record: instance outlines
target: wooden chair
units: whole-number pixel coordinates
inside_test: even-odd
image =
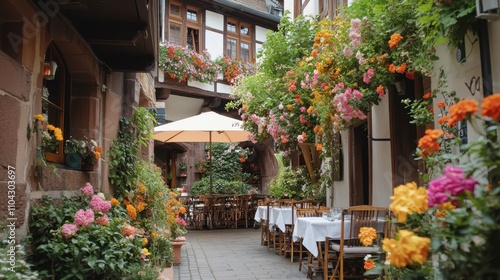
[[[362,265],[363,259],[366,255],[380,250],[380,246],[376,245],[366,247],[361,243],[358,236],[361,227],[371,227],[387,236],[387,221],[389,210],[386,208],[367,205],[363,205],[359,206],[355,206],[344,209],[341,218],[341,236],[339,242],[329,242],[332,249],[336,252],[337,258],[333,273],[328,279],[338,279],[343,280],[345,276],[344,273],[344,266],[347,259],[360,262]],[[360,279],[367,278],[361,274]],[[327,267],[327,263],[325,263],[323,267]]]
[[[248,227],[250,208],[250,195],[235,195],[233,199],[231,209],[230,208],[233,226],[234,228],[238,228],[238,224],[241,223],[245,225],[245,228],[249,228]]]
[[[296,208],[295,213],[295,214],[297,218],[304,217],[317,217],[317,213],[315,208]],[[301,238],[298,242],[299,258],[299,271],[301,271],[303,262],[304,256],[303,257],[304,249],[302,244],[302,240]],[[308,257],[309,260],[309,256]]]

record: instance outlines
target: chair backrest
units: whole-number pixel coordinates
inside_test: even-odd
[[[294,202],[296,208],[314,208],[318,207],[318,206],[320,202],[316,200],[309,199],[306,199],[302,200],[298,200]]]
[[[341,241],[343,241],[344,246],[351,247],[359,247],[363,246],[360,241],[358,235],[359,237],[360,228],[365,227],[371,227],[376,229],[378,233],[382,233],[384,237],[387,236],[387,229],[389,210],[388,208],[379,207],[367,205],[361,205],[343,209],[341,221],[342,222],[341,237]],[[349,227],[347,231],[345,226],[349,221]]]
[[[316,209],[312,208],[297,208],[296,211],[296,216],[297,218],[304,217],[317,217],[317,214]]]
[[[279,200],[275,200],[275,204],[276,202],[277,206],[284,207],[290,207],[294,205],[292,204],[296,201],[293,199],[277,199]]]

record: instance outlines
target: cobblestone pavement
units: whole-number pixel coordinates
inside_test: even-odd
[[[298,259],[291,263],[289,258],[278,255],[272,251],[268,252],[266,247],[260,245],[260,229],[247,228],[249,229],[225,229],[203,230],[190,230],[186,236],[187,242],[182,248],[181,264],[174,267],[175,280],[242,280],[257,279],[261,280],[272,279],[307,279],[304,269],[299,271]],[[318,273],[313,280],[322,279],[323,275]]]

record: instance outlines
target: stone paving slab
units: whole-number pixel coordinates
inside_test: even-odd
[[[187,242],[182,248],[181,264],[174,267],[175,280],[250,280],[307,279],[304,269],[298,271],[298,261],[290,262],[290,259],[279,255],[272,251],[267,252],[267,247],[260,245],[260,229],[248,228],[250,229],[225,229],[203,230],[190,230],[186,236]],[[322,274],[318,274],[314,279],[322,279]]]

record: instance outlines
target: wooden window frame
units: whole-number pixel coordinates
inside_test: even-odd
[[[239,21],[233,18],[227,17],[225,21],[225,28],[224,51],[224,55],[229,57],[228,50],[228,40],[232,39],[236,40],[236,59],[241,59],[241,44],[246,42],[249,46],[249,61],[253,60],[255,56],[254,46],[255,42],[254,35],[254,29],[252,25],[248,23]],[[227,28],[230,23],[235,25],[236,29],[236,32],[230,31]],[[241,33],[242,28],[247,27],[249,31],[247,35]]]
[[[197,40],[193,37],[192,40],[197,43],[195,45],[194,50],[199,53],[202,51],[202,46],[203,38],[202,27],[203,17],[201,9],[193,6],[187,5],[183,3],[175,1],[170,1],[168,4],[168,11],[167,28],[166,32],[168,32],[166,37],[170,42],[170,27],[172,23],[174,23],[181,26],[181,33],[180,39],[181,43],[180,45],[184,46],[188,46],[188,36],[193,36],[192,32],[190,35],[188,30],[198,30],[198,36]],[[197,16],[195,21],[187,19],[187,14],[188,10],[196,12]],[[175,5],[180,7],[180,15],[171,14],[171,5]]]
[[[58,104],[45,98],[44,98],[42,94],[42,113],[44,113],[43,104],[46,103],[50,107],[55,108],[59,111],[58,116],[59,120],[53,121],[55,120],[50,119],[48,111],[46,114],[47,122],[61,129],[65,140],[66,138],[65,116],[66,106],[66,77],[65,68],[66,68],[61,55],[54,46],[50,46],[47,50],[45,59],[55,61],[58,65],[55,79],[51,81],[43,80],[42,86],[42,90],[48,86],[50,86],[46,84],[53,84],[50,87],[58,86],[57,87],[59,91],[59,96]],[[46,152],[45,156],[48,161],[60,163],[64,163],[64,155],[63,150],[64,140],[58,145],[57,153]]]

